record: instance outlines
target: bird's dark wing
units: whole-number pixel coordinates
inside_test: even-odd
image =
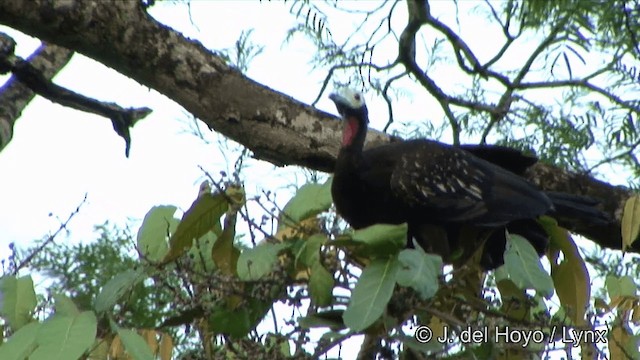
[[[533,165],[538,161],[537,157],[524,154],[524,153],[519,150],[499,145],[475,145],[465,144],[458,147],[470,153],[475,156],[519,175],[524,174],[525,170]]]
[[[501,225],[514,220],[537,217],[552,209],[551,201],[541,192],[521,177],[457,148],[440,143],[424,140],[417,140],[397,144],[395,152],[398,157],[390,182],[392,192],[414,210],[417,215],[430,218],[424,221],[449,222],[465,222],[478,225],[494,226]]]

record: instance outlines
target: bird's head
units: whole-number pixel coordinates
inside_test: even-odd
[[[344,88],[339,91],[332,93],[329,97],[335,104],[344,121],[342,147],[345,148],[359,149],[361,151],[365,139],[368,122],[368,111],[362,93],[353,89],[348,88]]]
[[[368,122],[368,111],[362,93],[354,89],[345,87],[329,95],[329,97],[335,104],[338,111],[342,117],[346,119],[349,117],[357,117],[367,122]]]

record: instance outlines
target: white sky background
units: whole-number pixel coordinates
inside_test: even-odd
[[[88,193],[88,201],[69,225],[70,235],[61,235],[56,242],[90,241],[95,237],[93,227],[107,220],[124,227],[128,219],[141,220],[152,205],[173,204],[185,209],[190,206],[204,177],[198,166],[202,166],[215,176],[221,170],[230,173],[237,154],[229,155],[229,162],[220,154],[214,133],[206,136],[212,143],[208,145],[186,131],[189,116],[181,107],[165,97],[88,58],[77,54],[55,79],[56,83],[88,96],[128,107],[150,107],[154,112],[136,125],[131,132],[132,144],[130,158],[124,157],[124,141],[115,134],[108,119],[66,108],[39,97],[29,105],[15,125],[13,140],[0,154],[0,258],[6,257],[9,241],[25,248],[31,240],[43,237],[57,229],[61,220],[66,218]],[[192,38],[199,39],[208,49],[217,50],[233,47],[242,30],[255,29],[251,37],[253,44],[265,46],[264,52],[250,63],[247,76],[259,82],[309,104],[317,95],[328,69],[312,71],[309,62],[315,50],[307,40],[298,35],[288,44],[282,45],[287,30],[304,19],[297,19],[287,11],[292,3],[235,1],[192,1],[190,14],[186,5],[159,1],[149,11],[155,18]],[[278,168],[265,162],[252,161],[245,173],[248,194],[255,194],[264,189],[277,192],[282,205],[292,194],[291,184],[300,184],[305,179],[294,167]],[[398,122],[431,120],[440,122],[441,112],[433,100],[414,84],[404,81],[403,94],[393,109]],[[483,61],[501,45],[477,17],[464,17],[466,23],[460,28],[468,30],[460,34]],[[348,18],[329,13],[329,26],[337,43],[353,32],[357,24]],[[386,104],[380,99],[367,98],[373,127],[381,129],[387,121]],[[18,42],[17,54],[26,58],[40,43],[9,29],[0,27]],[[440,19],[454,26],[452,3],[434,1],[432,7],[434,12],[443,14]],[[443,71],[435,75],[436,81],[447,78],[450,90],[467,85],[453,80],[450,73]],[[405,23],[407,9],[399,5],[392,20],[399,26]],[[530,54],[531,49],[520,47],[507,54],[507,60]],[[333,113],[336,109],[324,95],[317,108]],[[377,49],[393,59],[397,48]],[[470,8],[481,3],[470,1],[459,4]],[[574,67],[574,75],[581,70]]]

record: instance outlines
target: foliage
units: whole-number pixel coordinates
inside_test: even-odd
[[[106,358],[169,359],[176,353],[185,358],[321,358],[356,334],[366,336],[360,356],[419,358],[429,357],[485,359],[543,357],[557,350],[588,358],[608,352],[611,358],[636,358],[640,310],[637,279],[640,273],[637,263],[621,261],[619,255],[583,254],[568,231],[547,217],[539,220],[552,240],[544,264],[524,237],[509,235],[504,266],[486,276],[475,257],[454,268],[444,266],[441,258],[406,246],[406,225],[378,225],[355,231],[347,230],[331,210],[330,181],[304,184],[281,210],[268,213],[259,224],[248,213],[249,204],[277,208],[272,198],[248,200],[236,174],[235,182],[213,182],[216,190],[205,189],[179,219],[176,205],[159,205],[149,210],[134,239],[130,232],[101,225],[97,241],[87,245],[52,244],[53,237],[33,246],[21,264],[15,251],[0,282],[0,313],[5,341],[0,346],[0,359],[49,358]],[[640,175],[639,144],[638,61],[640,57],[638,1],[609,0],[599,7],[588,1],[454,2],[458,28],[462,11],[484,15],[498,45],[492,54],[479,56],[452,23],[447,23],[437,15],[437,2],[386,2],[359,4],[344,2],[292,2],[288,10],[301,20],[288,36],[305,35],[318,49],[310,58],[316,68],[329,69],[318,98],[332,82],[365,84],[388,102],[388,129],[415,137],[419,130],[436,137],[449,130],[452,141],[494,142],[537,152],[543,160],[588,172],[613,164]],[[411,80],[434,99],[442,114],[425,113],[426,126],[394,123],[393,101],[396,97],[413,95],[404,89]],[[470,331],[486,329],[491,337],[508,327],[528,334],[542,333],[543,343],[486,341],[478,346],[464,337]],[[250,42],[250,30],[241,34],[234,49],[223,50],[223,57],[243,72],[263,48]],[[639,225],[638,198],[628,200],[622,215],[623,248],[638,240]],[[330,12],[347,13],[369,37],[331,32]],[[32,279],[41,273],[47,277],[47,296],[37,296]],[[572,336],[580,333],[606,334],[607,345]],[[275,307],[286,303],[294,314],[278,323]],[[432,338],[421,342],[415,337],[417,325],[428,325]],[[252,241],[240,242],[237,226],[247,227]],[[504,62],[507,55],[523,48],[521,61]],[[462,77],[462,88],[448,86],[453,72]],[[605,158],[596,162],[585,157],[588,150],[597,152]],[[399,50],[395,54],[376,51],[389,43]],[[401,30],[397,25],[399,10],[407,7]],[[315,347],[309,347],[312,331],[321,334]],[[271,321],[273,331],[259,329]],[[278,222],[275,229],[264,225],[269,221]]]
[[[242,209],[247,204],[241,186],[216,184],[216,193],[202,192],[180,220],[174,218],[175,206],[152,207],[137,233],[139,260],[119,251],[132,245],[129,233],[100,226],[100,238],[91,245],[46,247],[32,259],[33,267],[51,276],[55,312],[46,312],[44,322],[34,321],[36,299],[30,277],[4,276],[0,285],[4,298],[2,315],[13,334],[0,350],[3,359],[50,355],[54,358],[75,358],[90,353],[95,357],[127,353],[137,359],[168,359],[174,351],[184,354],[240,354],[241,358],[269,353],[277,357],[317,357],[354,334],[365,333],[386,340],[388,351],[402,353],[416,351],[457,353],[471,351],[484,359],[500,353],[515,356],[548,350],[543,344],[528,345],[524,352],[489,342],[481,349],[465,346],[461,324],[478,329],[490,323],[507,327],[515,321],[530,329],[541,329],[548,342],[554,331],[568,324],[576,329],[601,328],[587,319],[586,308],[596,306],[599,318],[613,313],[618,319],[607,333],[622,342],[609,346],[610,351],[626,351],[635,338],[622,327],[625,322],[635,322],[638,309],[637,286],[629,276],[607,276],[605,290],[611,301],[599,297],[594,306],[590,301],[590,282],[585,263],[568,233],[549,218],[540,220],[552,240],[549,252],[551,276],[543,268],[533,247],[519,235],[509,236],[504,266],[495,272],[496,290],[479,297],[474,289],[482,283],[476,258],[455,272],[444,272],[441,257],[425,253],[422,249],[405,249],[406,226],[377,225],[353,232],[328,233],[318,220],[333,221],[324,215],[330,208],[330,181],[302,186],[280,214],[277,232],[253,247],[215,246],[225,238],[234,239],[236,215],[250,221]],[[278,327],[267,342],[251,333],[278,301],[285,301],[305,315],[289,323],[291,343],[277,337]],[[449,346],[432,341],[421,345],[405,328],[415,322],[428,325],[433,333],[448,337]],[[324,337],[334,339],[311,354],[302,346],[310,330],[324,331]],[[179,335],[189,328],[195,329],[201,342],[179,341]],[[549,298],[555,291],[561,307],[549,308],[540,295]],[[80,271],[95,271],[97,282],[87,284]],[[347,300],[335,291],[340,288],[352,289]],[[236,256],[234,269],[221,259]],[[575,339],[585,353],[590,347]],[[66,271],[62,266],[68,264],[76,266]]]

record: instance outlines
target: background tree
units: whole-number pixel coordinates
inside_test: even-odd
[[[551,235],[551,272],[561,307],[548,306],[541,295],[548,294],[548,274],[538,274],[547,281],[509,271],[488,278],[489,289],[478,294],[478,282],[465,285],[465,279],[481,279],[477,273],[447,273],[438,286],[439,261],[424,254],[402,250],[402,228],[376,228],[366,233],[344,234],[332,215],[318,223],[315,216],[330,209],[325,184],[303,187],[281,212],[267,212],[265,221],[256,222],[246,212],[244,192],[235,181],[238,177],[218,179],[208,176],[217,189],[203,192],[178,224],[170,208],[152,208],[137,237],[141,268],[121,273],[103,286],[90,311],[72,292],[79,308],[56,306],[56,322],[71,321],[98,328],[98,343],[112,349],[120,340],[135,357],[148,357],[133,334],[118,327],[133,324],[113,316],[113,309],[122,305],[123,295],[148,280],[175,293],[174,313],[157,326],[191,325],[197,329],[201,347],[194,352],[207,359],[230,351],[247,358],[256,351],[317,357],[356,333],[368,333],[360,354],[364,358],[396,353],[420,358],[425,351],[453,357],[472,352],[479,357],[541,354],[558,344],[514,349],[504,344],[465,345],[455,340],[450,346],[420,345],[405,335],[402,325],[413,322],[441,329],[445,323],[458,331],[466,324],[509,324],[531,329],[543,327],[548,338],[557,324],[582,329],[598,327],[602,311],[617,314],[608,327],[609,347],[581,342],[584,357],[600,350],[633,358],[633,332],[626,327],[635,320],[636,286],[629,277],[607,277],[608,301],[600,294],[591,299],[589,276],[574,241],[551,222],[546,225]],[[596,179],[610,166],[630,174],[629,187],[637,186],[638,104],[638,2],[629,1],[510,2],[473,4],[473,11],[487,19],[502,35],[493,49],[479,49],[464,41],[468,29],[459,17],[456,24],[446,24],[434,16],[430,2],[382,2],[363,5],[302,2],[293,3],[290,8],[302,21],[289,35],[305,34],[317,47],[313,65],[328,71],[325,83],[319,87],[319,99],[329,84],[352,82],[378,93],[388,102],[388,129],[395,121],[393,102],[408,83],[417,82],[430,96],[421,113],[430,124],[422,130],[429,136],[441,135],[452,142],[501,143],[538,153],[542,160],[527,176],[542,188],[602,198],[602,207],[616,221],[601,228],[575,222],[573,229],[607,248],[622,249],[620,226],[624,206],[632,191]],[[11,39],[3,38],[0,65],[22,83],[5,87],[2,114],[2,148],[11,140],[13,124],[34,92],[57,102],[107,117],[130,148],[129,128],[150,111],[146,108],[128,109],[90,99],[56,86],[46,80],[64,65],[70,50],[84,54],[173,99],[214,130],[248,147],[255,157],[280,165],[293,164],[330,172],[337,151],[339,126],[330,116],[244,77],[246,59],[260,50],[240,41],[234,67],[228,61],[234,57],[214,52],[153,20],[147,13],[146,5],[134,2],[95,3],[88,1],[65,3],[6,1],[0,4],[0,23],[51,43],[41,54],[60,60],[39,66],[36,58],[25,61],[13,55]],[[292,324],[293,350],[283,352],[281,346],[292,346],[278,337],[247,336],[276,300],[286,300],[307,316]],[[337,40],[331,35],[332,15],[340,12],[359,24],[353,37]],[[316,352],[304,351],[308,327],[323,325],[330,327]],[[247,223],[254,249],[234,247],[236,219]],[[11,331],[35,332],[27,312],[7,320]],[[2,280],[5,293],[29,287],[21,277]],[[144,332],[148,344],[168,339],[163,331]],[[387,135],[372,131],[370,144],[391,140]],[[369,300],[363,295],[368,287],[384,289]],[[538,259],[521,260],[521,268],[536,268]],[[342,296],[333,288],[354,289],[350,298]],[[266,195],[257,202],[269,210],[271,199]],[[635,274],[635,266],[629,266],[615,275]],[[425,276],[415,280],[406,274],[407,268]],[[268,219],[277,219],[277,229],[265,228]],[[625,244],[635,251],[632,230]],[[398,50],[394,53],[375,51],[390,45]],[[356,268],[364,269],[355,289]],[[301,299],[310,299],[308,310],[301,306]],[[177,283],[162,281],[175,275]],[[460,84],[449,83],[454,74]],[[346,325],[353,331],[337,332]],[[94,313],[106,321],[98,324]],[[535,295],[522,289],[535,288]]]

